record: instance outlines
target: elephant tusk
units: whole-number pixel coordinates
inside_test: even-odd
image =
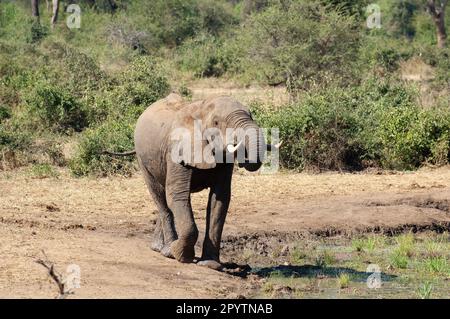
[[[267,145],[267,151],[278,150],[282,144],[283,142],[284,141],[280,141],[280,142],[274,145],[268,144]]]
[[[227,151],[230,153],[233,153],[237,151],[241,145],[242,143],[242,141],[241,141],[235,146],[234,146],[231,144],[230,143],[227,147]]]

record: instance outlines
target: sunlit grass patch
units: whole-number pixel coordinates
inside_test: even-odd
[[[29,168],[28,173],[32,178],[37,178],[41,179],[46,178],[55,178],[59,176],[59,174],[55,169],[54,167],[49,164],[34,164]]]
[[[450,268],[446,257],[429,257],[431,258],[427,258],[422,261],[423,268],[427,271],[431,273],[433,273],[445,275],[450,275]]]
[[[317,255],[315,259],[315,265],[318,267],[324,268],[333,264],[336,260],[334,253],[331,250],[327,249],[328,250],[324,250]]]
[[[346,273],[342,273],[337,277],[338,287],[341,289],[347,288],[349,287],[350,279],[350,275]]]
[[[425,282],[418,287],[417,292],[418,297],[422,299],[430,299],[433,290],[433,286],[431,282],[427,281],[428,282]]]

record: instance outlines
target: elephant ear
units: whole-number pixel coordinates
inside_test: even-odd
[[[216,166],[215,158],[213,154],[212,147],[203,136],[206,128],[200,119],[195,117],[195,114],[190,115],[180,116],[174,121],[169,139],[170,149],[170,160],[183,165],[193,167],[200,169],[210,169]]]

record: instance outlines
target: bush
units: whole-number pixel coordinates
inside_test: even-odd
[[[72,173],[78,176],[91,174],[98,175],[104,175],[117,173],[128,175],[134,168],[133,157],[118,158],[102,154],[104,150],[123,151],[133,149],[133,138],[134,126],[139,115],[151,104],[168,94],[170,87],[165,76],[163,76],[162,71],[152,57],[139,57],[118,77],[117,82],[109,91],[103,92],[95,97],[90,116],[92,123],[97,123],[82,133],[81,140],[74,157],[69,164]]]
[[[35,88],[25,97],[27,108],[27,114],[32,120],[30,121],[35,121],[34,125],[36,129],[43,127],[59,132],[68,132],[69,130],[80,131],[87,125],[86,112],[75,98],[63,88],[42,82],[36,84]]]
[[[108,118],[119,119],[124,117],[136,119],[147,107],[162,97],[166,96],[170,90],[170,86],[162,70],[153,57],[145,56],[136,58],[115,80],[115,83],[105,90],[97,93],[92,99],[89,106],[89,122],[93,124],[99,123]]]
[[[345,14],[331,6],[325,6],[317,1],[294,0],[276,1],[264,10],[251,16],[242,29],[238,37],[241,47],[245,48],[243,60],[245,72],[249,72],[252,78],[271,85],[286,83],[290,92],[295,95],[300,91],[318,87],[324,87],[333,82],[344,86],[355,81],[358,77],[354,67],[357,57],[360,36],[357,26],[357,21],[353,16]]]
[[[130,174],[134,169],[134,157],[113,157],[109,155],[101,154],[105,150],[124,151],[129,150],[134,148],[133,144],[133,132],[135,123],[130,120],[110,120],[95,128],[88,129],[84,132],[77,149],[76,154],[69,164],[72,173],[77,176],[81,176],[91,174],[99,176],[103,176],[117,173],[125,175]]]
[[[7,107],[3,105],[0,105],[0,124],[3,120],[8,119],[11,117],[11,110]]]
[[[32,139],[31,134],[21,129],[15,125],[8,123],[0,123],[0,169],[14,168],[20,166],[24,162],[26,162],[27,152],[29,147],[32,145]]]
[[[221,48],[222,44],[220,41],[213,37],[206,34],[201,34],[195,38],[186,41],[178,50],[178,63],[181,67],[182,70],[193,72],[193,75],[197,77],[218,77],[224,74],[227,70],[227,60],[222,54]]]
[[[110,85],[110,79],[100,68],[94,58],[71,46],[59,41],[47,41],[41,45],[41,49],[37,55],[37,59],[41,62],[35,71],[39,75],[52,84],[57,85],[64,86],[67,91],[77,98],[82,99],[89,95],[94,91],[103,89]]]
[[[49,32],[48,28],[44,25],[42,25],[38,22],[34,22],[33,24],[32,22],[30,33],[28,40],[31,43],[36,43],[40,41],[45,37],[47,36]]]
[[[195,36],[196,34],[204,31],[213,35],[217,35],[227,27],[237,22],[237,18],[233,14],[232,6],[225,1],[207,0],[157,0],[153,1],[141,1],[130,4],[130,11],[140,18],[136,19],[141,30],[145,30],[149,34],[155,35],[159,40],[160,43],[171,47],[182,44],[185,40]],[[129,15],[123,17],[128,19]]]
[[[368,80],[359,88],[342,89],[336,88],[311,93],[302,97],[301,101],[276,109],[266,105],[256,104],[252,105],[252,110],[256,119],[262,127],[279,127],[280,137],[284,142],[280,152],[281,164],[287,168],[300,170],[304,168],[342,170],[340,169],[356,170],[371,166],[376,166],[391,169],[413,169],[425,162],[441,164],[449,159],[448,146],[448,136],[450,136],[450,110],[446,108],[423,109],[416,105],[417,94],[415,90],[395,81],[382,80],[384,81]]]
[[[357,156],[360,155],[360,147],[355,139],[359,128],[353,107],[344,101],[348,99],[346,92],[336,89],[328,92],[306,96],[303,101],[281,108],[274,112],[262,109],[256,105],[253,110],[257,119],[263,127],[278,127],[280,131],[280,137],[283,141],[283,147],[280,151],[281,163],[285,168],[298,169],[312,168],[319,169],[344,169],[348,167],[355,167],[359,166]]]

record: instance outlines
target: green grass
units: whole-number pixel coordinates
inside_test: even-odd
[[[423,260],[423,266],[425,270],[431,273],[441,274],[445,275],[446,274],[450,275],[450,268],[446,257],[430,257]]]
[[[301,264],[307,256],[307,255],[302,249],[298,247],[294,247],[290,255],[290,260],[292,264]]]
[[[419,287],[417,290],[417,294],[420,299],[430,299],[432,293],[433,287],[432,283],[428,282],[426,282],[419,286]]]
[[[390,266],[391,266],[398,269],[406,269],[408,266],[409,260],[408,256],[404,255],[400,250],[396,249],[390,256]]]
[[[352,242],[352,247],[355,251],[360,252],[366,252],[371,253],[377,248],[381,248],[385,246],[385,237],[383,236],[371,235],[369,237],[363,238],[354,239]]]
[[[396,239],[398,246],[398,251],[399,253],[404,255],[410,257],[414,254],[414,249],[415,239],[412,233],[408,233],[408,234],[401,235]]]
[[[315,261],[315,265],[318,267],[324,268],[331,265],[335,262],[335,257],[333,252],[329,250],[324,250],[317,255]]]
[[[34,164],[29,168],[28,173],[32,178],[36,178],[40,179],[47,178],[55,178],[59,177],[59,173],[56,171],[54,167],[48,164]]]
[[[438,298],[448,298],[448,292],[450,273],[449,261],[450,255],[450,238],[447,233],[441,234],[429,233],[415,234],[409,233],[398,236],[391,237],[373,234],[355,239],[350,239],[338,237],[311,239],[305,242],[296,243],[290,255],[291,265],[282,266],[286,257],[280,256],[280,261],[274,260],[269,261],[275,266],[271,272],[269,267],[264,266],[264,272],[257,273],[266,279],[261,289],[261,295],[280,298]],[[380,270],[381,288],[369,288],[368,283],[369,277],[379,276],[376,272],[369,271],[368,265],[374,265]],[[252,266],[252,257],[248,256],[247,261]],[[259,259],[257,263],[264,262]]]
[[[338,287],[341,289],[347,288],[349,287],[350,279],[350,275],[346,273],[342,273],[342,275],[341,273],[337,279],[338,285]]]

